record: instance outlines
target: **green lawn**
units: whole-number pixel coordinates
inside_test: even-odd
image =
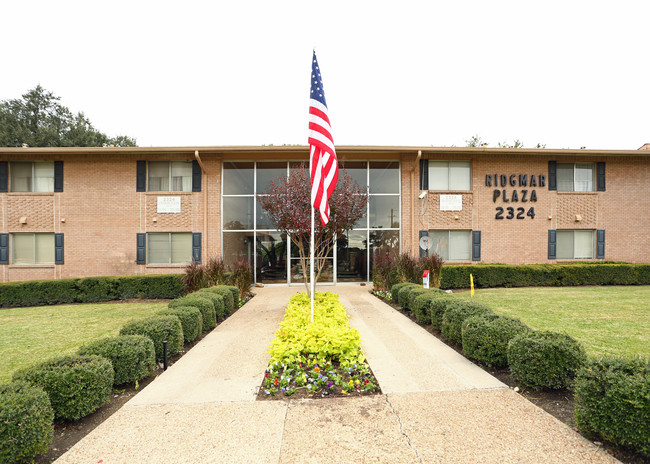
[[[7,309],[0,309],[0,383],[10,380],[12,374],[15,370],[58,355],[75,353],[79,346],[88,341],[106,336],[117,335],[121,327],[129,320],[147,316],[167,307],[166,301],[159,303],[119,303],[64,305]]]
[[[650,356],[650,286],[610,286],[608,287],[545,287],[477,289],[473,300],[489,305],[498,313],[515,317],[535,329],[565,332],[582,342],[590,356],[611,355],[629,357],[640,355],[646,357]],[[455,293],[461,297],[470,298],[469,291]]]

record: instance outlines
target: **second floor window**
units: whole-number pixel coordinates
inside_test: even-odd
[[[148,164],[148,186],[147,190],[151,192],[192,192],[192,161],[150,161]]]
[[[11,192],[54,192],[54,162],[46,162],[10,162],[11,188]]]
[[[429,181],[428,188],[431,190],[471,190],[471,161],[429,161],[428,165],[429,173]]]
[[[579,192],[594,191],[594,163],[557,163],[557,191],[574,191]]]

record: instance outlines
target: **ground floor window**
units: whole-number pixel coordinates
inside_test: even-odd
[[[441,256],[445,261],[467,261],[471,259],[471,230],[430,230],[429,233],[432,243],[431,252],[434,252]]]
[[[12,235],[12,264],[55,264],[55,242],[54,233],[16,233]]]
[[[593,259],[595,247],[594,240],[594,230],[557,230],[557,259]]]
[[[148,246],[147,255],[149,264],[182,264],[192,262],[192,233],[147,233],[147,240]]]

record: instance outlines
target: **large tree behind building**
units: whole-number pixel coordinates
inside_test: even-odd
[[[32,147],[87,147],[108,145],[119,146],[137,146],[134,138],[122,135],[110,137],[96,129],[81,111],[75,115],[66,107],[60,104],[60,98],[39,85],[30,90],[19,99],[11,99],[0,102],[0,146],[10,147],[26,145]]]
[[[258,195],[258,200],[276,229],[286,234],[299,250],[300,260],[304,281],[309,294],[309,249],[311,229],[310,179],[307,168],[291,170],[289,177],[272,182],[267,194]],[[339,178],[335,191],[330,199],[330,221],[323,227],[317,211],[315,221],[315,281],[317,282],[326,262],[328,256],[337,239],[341,238],[345,231],[350,230],[366,214],[368,199],[368,191],[345,173]]]

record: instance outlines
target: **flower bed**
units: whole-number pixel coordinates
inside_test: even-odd
[[[261,387],[259,396],[263,398],[296,395],[304,397],[315,397],[357,395],[379,393],[379,386],[362,353],[358,331],[350,327],[345,309],[338,299],[337,295],[328,292],[315,294],[314,322],[310,323],[310,299],[305,293],[295,295],[291,298],[270,349],[271,360]]]

